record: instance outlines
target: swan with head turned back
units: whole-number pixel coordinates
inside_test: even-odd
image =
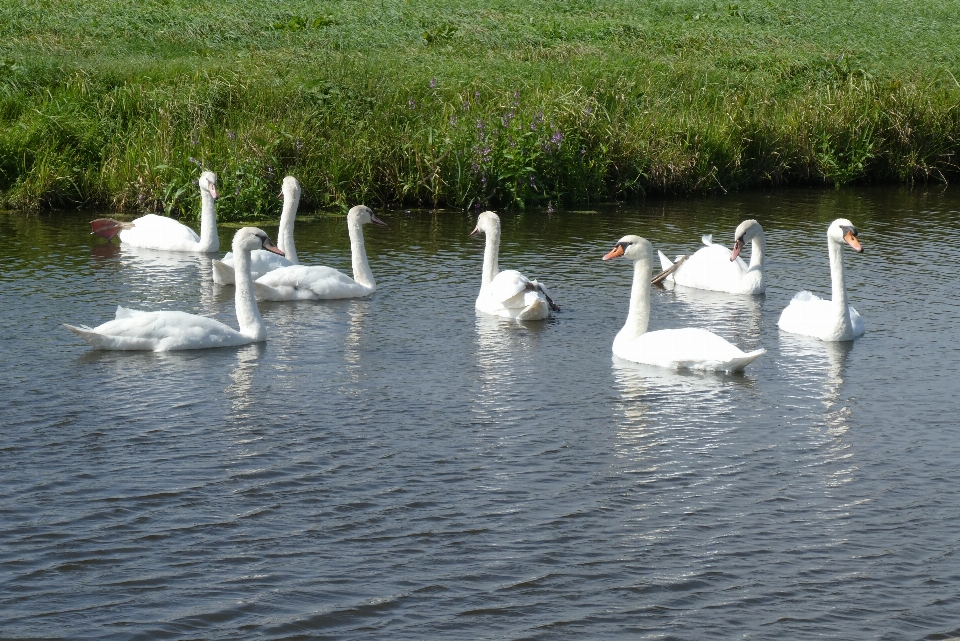
[[[742,222],[737,228],[734,235],[735,243],[732,251],[721,245],[713,243],[711,234],[702,237],[703,247],[687,258],[677,264],[675,270],[664,279],[684,287],[738,294],[762,294],[765,290],[763,263],[765,248],[765,237],[761,226],[755,219]],[[751,243],[751,259],[748,266],[739,255],[747,243]],[[658,252],[662,268],[665,272],[675,266],[662,252]]]
[[[351,243],[353,279],[332,267],[295,265],[272,270],[253,282],[258,300],[273,301],[314,300],[341,299],[367,296],[376,290],[376,283],[368,262],[361,225],[369,223],[386,226],[366,205],[352,207],[347,216],[348,231]]]
[[[254,251],[251,256],[251,274],[255,280],[270,271],[299,263],[293,237],[293,230],[301,193],[300,183],[292,176],[286,176],[283,181],[280,196],[283,200],[283,205],[276,244],[285,255],[281,256],[272,252],[261,250]],[[214,282],[220,285],[234,284],[233,253],[229,251],[221,260],[212,260]]]
[[[635,362],[674,369],[690,369],[714,371],[740,371],[766,351],[761,349],[746,353],[716,334],[700,328],[668,329],[648,332],[653,251],[651,244],[641,236],[624,236],[602,260],[610,260],[622,256],[634,262],[634,273],[629,312],[625,324],[613,342],[613,353],[618,357]]]
[[[559,311],[559,307],[553,301],[541,283],[527,278],[516,270],[499,271],[498,256],[501,233],[501,223],[499,218],[493,211],[486,211],[479,215],[475,229],[471,232],[471,236],[483,233],[486,237],[481,287],[475,306],[477,311],[496,316],[520,320],[541,320],[547,318],[551,311]]]
[[[824,341],[849,341],[864,334],[865,328],[863,320],[856,310],[848,304],[847,292],[845,287],[842,248],[844,242],[860,254],[864,251],[858,239],[858,231],[848,219],[837,219],[829,226],[827,234],[832,286],[832,300],[824,300],[808,291],[800,291],[782,312],[778,322],[778,327],[786,332],[814,337]]]
[[[276,252],[280,251],[270,240],[266,233],[256,228],[246,227],[239,230],[234,237],[232,246],[236,257],[237,275],[235,302],[239,331],[211,318],[175,311],[140,311],[118,307],[115,319],[94,328],[64,325],[96,349],[109,350],[145,350],[157,352],[221,347],[242,345],[266,340],[266,329],[255,300],[253,284],[249,269],[251,252],[261,249]]]
[[[198,183],[202,199],[201,222],[201,232],[198,236],[192,229],[169,217],[151,214],[138,218],[131,222],[122,222],[111,219],[100,219],[92,221],[92,233],[107,239],[119,235],[121,242],[135,247],[148,249],[183,252],[216,252],[220,249],[216,223],[215,201],[218,196],[216,175],[212,172],[206,171],[201,174]]]

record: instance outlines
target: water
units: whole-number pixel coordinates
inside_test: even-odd
[[[59,324],[97,324],[112,317],[116,305],[207,313],[235,326],[231,290],[212,285],[209,258],[129,251],[88,235],[87,215],[2,216],[0,384],[4,397],[0,482],[0,638],[116,638],[665,639],[741,638],[936,639],[960,635],[960,527],[960,420],[956,248],[960,243],[960,197],[953,191],[878,189],[739,195],[578,212],[505,215],[501,268],[517,267],[548,284],[564,311],[548,322],[524,326],[474,315],[483,243],[467,237],[474,220],[465,214],[385,213],[389,228],[366,227],[367,246],[381,290],[366,300],[260,305],[271,338],[265,345],[160,355],[94,352]],[[661,290],[653,294],[651,328],[706,326],[746,349],[768,349],[743,375],[676,373],[613,362],[610,344],[625,319],[631,276],[629,263],[599,260],[622,235],[638,232],[671,256],[695,249],[703,232],[730,246],[736,223],[758,217],[768,237],[768,294],[755,298]],[[778,314],[798,289],[830,293],[824,229],[841,214],[857,224],[866,253],[844,251],[851,302],[865,318],[868,333],[853,344],[831,345],[778,333]],[[342,217],[297,223],[300,259],[349,270],[348,242]],[[233,230],[220,229],[225,247]]]

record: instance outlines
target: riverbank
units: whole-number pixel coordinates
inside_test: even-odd
[[[957,176],[960,145],[960,34],[951,26],[960,4],[854,2],[840,6],[808,1],[784,9],[761,2],[713,4],[663,2],[641,7],[621,2],[501,2],[493,9],[474,4],[437,2],[425,8],[402,2],[283,3],[283,10],[265,0],[215,7],[165,0],[123,7],[105,1],[61,3],[54,9],[39,0],[0,9],[0,206],[32,209],[95,206],[124,211],[194,212],[192,181],[202,167],[217,171],[222,187],[218,213],[224,220],[274,215],[279,178],[290,172],[304,183],[304,207],[341,207],[349,204],[516,207],[629,199],[652,193],[693,193],[787,184],[839,185],[868,181],[948,181]]]

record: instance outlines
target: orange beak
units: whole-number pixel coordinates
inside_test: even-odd
[[[742,238],[736,240],[730,259],[731,262],[735,260],[739,255],[745,245],[745,244]]]
[[[852,232],[849,231],[844,234],[844,238],[845,242],[851,246],[856,252],[862,253],[863,249],[859,241],[856,236],[854,236]]]
[[[624,252],[624,249],[622,245],[617,245],[610,252],[603,256],[602,260],[604,261],[623,256]]]

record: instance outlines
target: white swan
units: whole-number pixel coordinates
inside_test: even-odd
[[[501,223],[499,217],[493,211],[486,211],[479,215],[475,229],[470,233],[471,237],[483,232],[486,236],[481,287],[475,306],[478,311],[496,316],[521,320],[541,320],[548,317],[551,310],[556,311],[560,309],[553,301],[542,285],[535,280],[530,280],[516,270],[498,271],[498,256],[501,233]]]
[[[212,172],[206,171],[201,174],[198,183],[202,199],[201,222],[201,232],[199,236],[190,228],[169,217],[151,214],[138,218],[131,222],[122,222],[111,219],[100,219],[92,221],[92,233],[110,239],[119,234],[120,241],[135,247],[169,251],[194,252],[217,252],[219,248],[214,200],[218,197],[216,185],[216,175]]]
[[[252,280],[249,270],[251,251],[262,249],[280,252],[261,229],[246,227],[237,232],[232,242],[238,266],[235,300],[239,331],[213,319],[177,311],[162,311],[148,312],[117,307],[116,318],[95,328],[66,326],[96,349],[111,350],[148,350],[157,352],[243,345],[266,340],[266,329],[255,300]]]
[[[635,362],[674,369],[684,368],[715,371],[740,371],[766,351],[761,349],[746,353],[719,336],[703,329],[694,328],[672,329],[647,332],[650,312],[650,281],[653,259],[653,250],[649,241],[638,236],[624,236],[602,260],[608,260],[622,256],[634,261],[634,276],[629,311],[625,325],[617,335],[613,343],[613,353],[618,357]]]
[[[702,236],[702,242],[706,245],[684,260],[666,280],[685,287],[738,294],[762,294],[765,290],[763,260],[765,248],[765,238],[761,225],[755,220],[746,220],[739,225],[734,233],[735,242],[733,252],[723,246],[712,242],[712,235]],[[749,266],[738,256],[748,241],[752,243],[751,260]],[[658,252],[662,268],[666,271],[675,265],[662,252]]]
[[[351,208],[347,216],[348,231],[351,242],[353,279],[331,267],[296,265],[281,268],[268,272],[254,282],[257,300],[277,301],[339,299],[367,296],[376,290],[376,283],[369,266],[363,238],[362,225],[368,223],[386,226],[368,207],[362,205]]]
[[[292,176],[288,176],[283,179],[280,197],[284,199],[277,240],[277,246],[285,254],[281,256],[269,251],[261,250],[254,251],[251,256],[251,274],[254,280],[272,270],[299,263],[293,237],[293,229],[301,193],[300,183]],[[229,285],[234,284],[233,253],[228,251],[221,260],[212,260],[214,282],[220,285]]]
[[[814,337],[824,341],[847,341],[863,335],[865,331],[864,322],[856,310],[848,305],[844,277],[842,246],[844,242],[860,254],[864,251],[858,239],[858,231],[848,219],[837,219],[829,226],[827,234],[832,286],[832,300],[824,300],[808,291],[800,291],[782,312],[778,322],[779,328],[786,332]]]

